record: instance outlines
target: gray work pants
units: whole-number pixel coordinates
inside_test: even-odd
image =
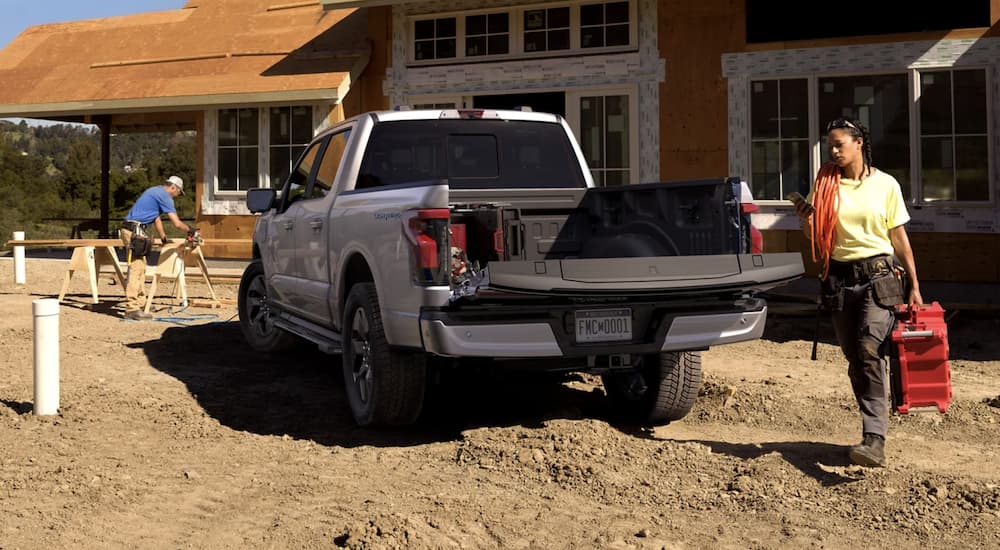
[[[874,433],[884,437],[886,433],[888,413],[886,384],[887,378],[886,363],[882,356],[882,346],[888,336],[893,324],[894,317],[892,312],[877,305],[873,300],[870,283],[851,286],[845,286],[843,310],[832,312],[833,322],[839,344],[849,364],[848,373],[854,394],[862,416],[863,433]]]

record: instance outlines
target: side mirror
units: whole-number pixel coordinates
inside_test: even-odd
[[[248,209],[253,213],[260,213],[268,211],[274,206],[276,195],[276,190],[268,188],[252,188],[247,191],[246,202]]]

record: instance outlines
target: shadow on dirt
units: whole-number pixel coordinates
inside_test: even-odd
[[[152,366],[184,383],[206,413],[232,429],[264,435],[286,435],[323,444],[350,447],[365,445],[384,446],[403,446],[460,439],[462,430],[480,426],[510,426],[541,427],[546,420],[557,418],[584,418],[603,413],[603,396],[563,385],[572,377],[523,373],[451,372],[431,387],[426,400],[424,417],[415,425],[395,430],[370,430],[356,427],[347,403],[340,367],[340,357],[321,353],[308,344],[295,351],[281,355],[255,353],[244,344],[238,321],[171,327],[165,330],[161,338],[128,345],[143,350]]]
[[[776,313],[769,310],[762,339],[778,343],[793,341],[803,341],[811,343],[815,337],[819,336],[819,342],[824,344],[837,345],[834,329],[828,313],[821,314],[817,319],[814,306],[812,311],[799,315]]]
[[[124,298],[116,299],[110,299],[101,297],[100,302],[96,304],[82,301],[90,298],[81,296],[76,297],[68,294],[65,299],[61,304],[61,306],[104,315],[120,319],[122,319],[122,316],[125,302]],[[59,296],[51,296],[51,298],[56,298]]]
[[[993,315],[981,312],[967,311],[946,312],[946,323],[948,334],[949,360],[990,361],[1000,360],[1000,341],[992,336],[1000,333],[1000,320]],[[838,346],[829,313],[822,313],[817,320],[816,313],[800,310],[795,313],[779,312],[769,312],[762,339],[779,343],[794,341],[803,341],[811,344],[814,338],[818,335],[820,343]]]
[[[776,452],[789,463],[805,474],[817,480],[821,485],[829,487],[857,481],[862,478],[848,477],[828,470],[823,467],[843,467],[851,465],[846,453],[846,447],[827,443],[802,441],[753,444],[744,444],[715,441],[670,439],[677,443],[696,443],[708,446],[715,453],[725,454],[740,459],[755,459],[768,454]]]
[[[20,415],[28,414],[34,410],[34,405],[30,402],[14,401],[12,400],[0,399],[0,404],[1,404],[7,407],[17,414]]]

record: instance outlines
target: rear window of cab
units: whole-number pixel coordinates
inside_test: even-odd
[[[587,187],[578,160],[562,125],[540,122],[492,120],[409,120],[379,123],[373,128],[360,169],[356,189],[362,189],[430,180],[448,180],[449,186],[456,189],[512,188],[579,188]]]

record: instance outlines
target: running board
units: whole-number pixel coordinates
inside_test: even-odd
[[[293,316],[287,313],[281,313],[274,320],[275,326],[279,328],[316,344],[322,352],[329,354],[342,354],[342,343],[340,334],[317,324]]]

